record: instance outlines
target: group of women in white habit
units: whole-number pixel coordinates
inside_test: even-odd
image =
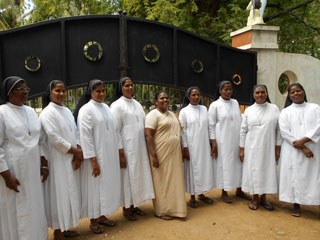
[[[47,238],[49,226],[54,230],[54,238],[58,240],[78,235],[78,232],[69,228],[77,226],[80,218],[89,218],[91,231],[98,234],[104,232],[103,226],[116,226],[109,218],[119,207],[123,207],[123,216],[132,222],[145,214],[138,206],[144,202],[153,201],[155,216],[165,220],[187,217],[186,192],[191,195],[189,206],[196,209],[198,205],[197,199],[211,205],[214,201],[205,194],[215,188],[222,189],[221,200],[227,203],[233,202],[227,191],[236,190],[236,196],[250,200],[249,208],[256,211],[260,205],[270,211],[274,210],[274,205],[266,200],[266,194],[279,194],[280,201],[293,203],[292,216],[300,216],[300,204],[311,205],[320,205],[320,106],[307,102],[305,90],[298,82],[289,86],[285,108],[280,112],[277,106],[270,103],[266,85],[255,85],[252,95],[253,104],[241,115],[238,102],[232,98],[232,82],[222,80],[218,85],[216,99],[207,110],[201,103],[199,87],[188,88],[178,119],[169,109],[169,95],[165,92],[158,92],[155,97],[156,108],[145,115],[143,108],[133,97],[134,87],[132,79],[124,77],[116,84],[110,107],[104,103],[106,93],[102,80],[91,80],[81,98],[73,116],[69,109],[63,106],[66,95],[66,87],[62,81],[54,80],[50,82],[44,100],[45,107],[38,118],[33,109],[24,105],[30,91],[25,80],[12,75],[3,81],[0,95],[0,240],[42,240]]]

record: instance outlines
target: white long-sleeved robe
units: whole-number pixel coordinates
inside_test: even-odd
[[[310,103],[296,104],[292,103],[290,106],[282,110],[279,119],[279,124],[282,137],[284,140],[282,145],[280,161],[279,178],[279,197],[280,201],[309,205],[320,205],[320,138],[320,107],[316,104]],[[305,144],[314,154],[314,158],[308,158],[299,150],[293,147],[292,143],[296,140],[303,138],[303,137],[307,137],[313,140]]]
[[[211,151],[209,141],[208,115],[206,107],[201,105],[194,106],[190,104],[179,112],[179,120],[183,126],[182,139],[182,144],[184,148],[188,148],[190,157],[190,160],[184,160],[184,176],[186,192],[192,194],[190,195],[200,194],[211,191],[214,186],[214,164],[217,162],[211,158]]]
[[[238,102],[235,99],[225,100],[221,97],[212,103],[211,104],[208,111],[209,125],[209,135],[210,139],[216,139],[218,148],[218,153],[217,164],[214,175],[216,179],[216,188],[228,191],[241,187],[242,164],[239,158],[239,140],[240,136],[241,114]]]
[[[81,186],[82,198],[81,217],[97,218],[103,215],[111,216],[121,205],[120,198],[120,167],[117,136],[115,132],[111,113],[109,108],[106,104],[97,102],[92,99],[80,109],[78,117],[78,125],[80,133],[80,140],[84,157],[84,161],[81,167]],[[100,175],[96,177],[91,176],[93,171],[90,158],[96,157],[100,168]]]
[[[54,229],[68,230],[71,226],[77,226],[80,218],[80,206],[81,202],[80,195],[80,170],[74,171],[72,162],[73,158],[73,154],[67,153],[70,150],[71,146],[76,148],[79,141],[77,129],[72,112],[67,108],[50,102],[48,106],[44,108],[40,115],[40,119],[43,130],[46,134],[48,146],[47,147],[47,157],[49,169],[49,176],[44,186],[45,192],[46,210],[48,226]]]
[[[275,105],[267,102],[263,104],[254,104],[246,109],[242,120],[240,134],[240,147],[244,147],[244,157],[242,179],[242,190],[251,194],[272,194],[277,193],[278,186],[277,185],[277,178],[275,154],[275,145],[280,146],[282,142],[278,125],[278,121],[280,113],[278,107]]]
[[[0,106],[0,173],[9,170],[11,174],[17,178],[21,184],[18,188],[20,192],[18,193],[6,187],[4,179],[0,175],[0,240],[43,240],[47,238],[48,231],[44,208],[43,195],[41,187],[40,172],[40,155],[39,142],[41,125],[37,116],[33,109],[26,106],[17,106],[9,103]]]
[[[115,129],[118,137],[118,143],[119,149],[124,149],[125,156],[127,161],[127,167],[121,170],[122,205],[128,209],[131,205],[137,206],[143,202],[153,199],[155,197],[154,192],[152,179],[149,160],[144,132],[145,114],[141,105],[135,99],[128,99],[122,96],[111,105],[111,112],[112,112]]]

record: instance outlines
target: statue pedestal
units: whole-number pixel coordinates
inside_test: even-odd
[[[258,25],[251,25],[253,26],[248,26],[233,32],[229,35],[232,37],[232,47],[239,48],[239,49],[255,51],[257,52],[257,63],[258,67],[257,78],[257,84],[263,84],[267,85],[268,89],[269,95],[271,102],[276,102],[276,98],[279,92],[278,87],[277,64],[277,53],[278,47],[277,38],[280,27],[276,26]],[[248,89],[248,94],[251,94],[251,90]]]
[[[278,49],[277,38],[280,27],[278,26],[256,25],[251,25],[253,26],[248,26],[233,32],[229,35],[232,37],[232,47],[233,47],[245,50],[256,50],[263,49],[276,50]]]

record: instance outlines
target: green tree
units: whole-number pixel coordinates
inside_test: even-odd
[[[53,19],[57,18],[75,16],[83,15],[100,14],[110,14],[114,13],[118,9],[116,0],[33,0],[34,7],[31,18],[29,21],[30,23]]]
[[[16,27],[21,26],[23,23],[24,17],[23,15],[24,11],[23,6],[24,8],[24,1],[14,0],[1,0],[0,3],[0,30],[5,30]]]

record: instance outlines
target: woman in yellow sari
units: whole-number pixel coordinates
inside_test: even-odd
[[[168,111],[169,99],[168,94],[164,92],[160,92],[155,96],[157,108],[151,111],[146,117],[145,128],[145,132],[147,143],[152,169],[152,174],[155,193],[155,199],[152,201],[155,209],[155,216],[165,220],[170,220],[174,217],[178,217],[182,218],[186,217],[187,213],[184,185],[183,169],[181,147],[180,138],[182,129],[180,124],[174,113]]]

